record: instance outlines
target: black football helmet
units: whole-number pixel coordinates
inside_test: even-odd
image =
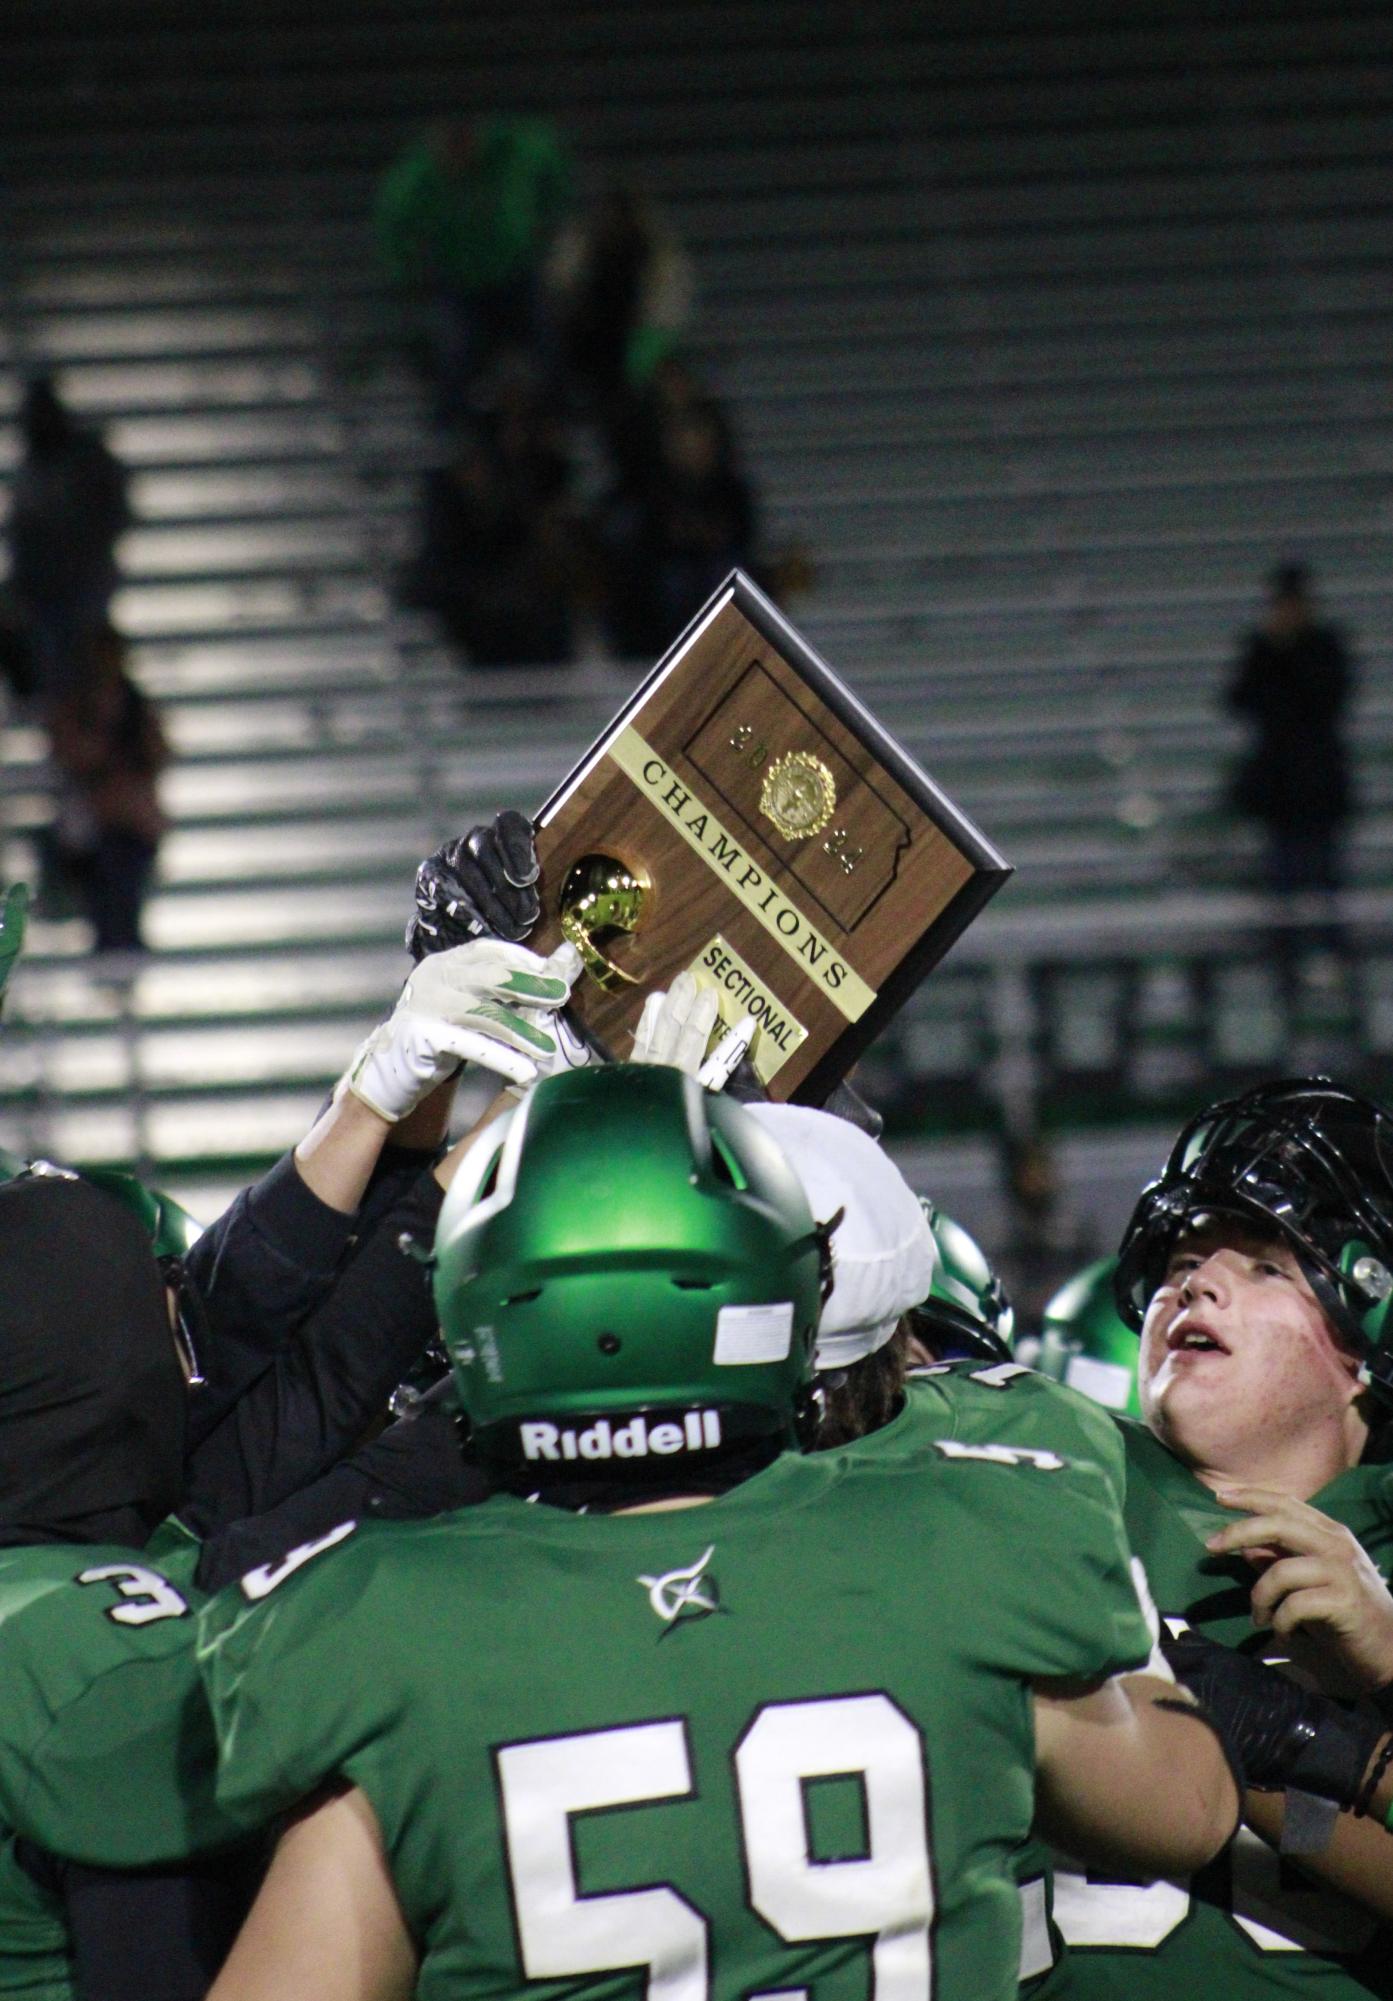
[[[1117,1304],[1124,1320],[1139,1330],[1149,1301],[1161,1283],[1178,1233],[1206,1215],[1231,1216],[1288,1242],[1333,1325],[1365,1355],[1369,1380],[1393,1400],[1393,1112],[1320,1076],[1268,1083],[1206,1109],[1184,1127],[1160,1176],[1144,1190],[1123,1236],[1115,1279]]]

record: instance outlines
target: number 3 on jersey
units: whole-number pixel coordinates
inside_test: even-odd
[[[138,1563],[117,1563],[90,1568],[79,1574],[74,1581],[81,1586],[103,1583],[111,1584],[122,1602],[105,1607],[106,1617],[117,1624],[140,1626],[159,1621],[187,1616],[190,1609],[186,1600],[158,1573]]]
[[[916,1726],[886,1695],[870,1694],[763,1706],[745,1731],[734,1754],[740,1832],[752,1906],[778,1937],[789,1943],[839,1937],[872,1938],[873,2001],[928,2001],[932,1988],[930,1936],[934,1913],[922,1739]],[[523,1971],[531,1978],[558,1978],[646,1965],[648,2001],[706,2001],[709,1991],[707,1918],[671,1886],[656,1885],[608,1895],[581,1895],[577,1889],[570,1819],[576,1814],[683,1798],[694,1790],[685,1723],[674,1719],[507,1746],[495,1753]],[[854,1859],[818,1862],[808,1855],[803,1790],[806,1780],[849,1775],[859,1779],[864,1794],[868,1852]]]
[[[1263,1953],[1314,1952],[1330,1957],[1363,1951],[1373,1942],[1377,1923],[1367,1911],[1318,1883],[1285,1878],[1281,1857],[1249,1830],[1242,1827],[1226,1854],[1228,1915]],[[1052,1911],[1061,1934],[1069,1947],[1158,1950],[1187,1918],[1193,1905],[1189,1878],[1141,1883],[1116,1883],[1094,1880],[1070,1867],[1056,1867]]]

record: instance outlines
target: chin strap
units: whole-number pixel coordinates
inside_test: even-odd
[[[1393,1407],[1393,1350],[1383,1342],[1368,1354],[1359,1371],[1360,1381],[1365,1384],[1385,1403]]]

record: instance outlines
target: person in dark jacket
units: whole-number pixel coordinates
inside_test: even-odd
[[[1232,804],[1264,829],[1267,883],[1277,898],[1333,897],[1343,884],[1343,834],[1353,803],[1347,751],[1341,728],[1355,679],[1349,648],[1338,627],[1317,616],[1309,569],[1300,562],[1284,562],[1272,571],[1267,616],[1241,642],[1227,691],[1229,707],[1252,723],[1254,741],[1237,774]],[[1343,951],[1343,933],[1333,913],[1311,925],[1298,907],[1277,931],[1274,955],[1289,975],[1304,947],[1313,944],[1332,955]]]
[[[55,701],[48,713],[49,736],[59,793],[54,830],[55,855],[92,927],[94,948],[99,953],[138,953],[145,950],[140,917],[154,875],[160,842],[168,824],[159,798],[159,778],[171,755],[157,710],[127,673],[125,642],[115,628],[105,624],[88,638],[86,680]]]
[[[89,642],[108,621],[111,599],[120,579],[115,546],[130,519],[125,470],[96,432],[76,422],[49,377],[36,377],[24,391],[18,422],[24,449],[14,483],[8,531],[11,594],[32,644],[35,691],[42,710],[71,693],[87,679]]]
[[[1289,561],[1272,572],[1267,617],[1242,640],[1227,692],[1227,705],[1253,725],[1254,742],[1238,773],[1233,802],[1240,812],[1261,824],[1266,842],[1266,870],[1269,887],[1282,898],[1314,891],[1330,896],[1341,888],[1343,877],[1342,835],[1352,808],[1352,790],[1341,726],[1354,682],[1353,662],[1340,629],[1316,616],[1309,570]],[[1329,920],[1313,935],[1333,950],[1339,947],[1338,925]]]

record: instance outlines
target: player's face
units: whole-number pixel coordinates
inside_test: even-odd
[[[1142,1329],[1139,1380],[1142,1414],[1152,1431],[1188,1461],[1223,1471],[1227,1461],[1238,1471],[1252,1466],[1254,1452],[1267,1443],[1281,1448],[1342,1424],[1357,1389],[1357,1363],[1340,1348],[1295,1256],[1283,1242],[1266,1239],[1227,1222],[1215,1223],[1179,1239],[1162,1283],[1152,1300]]]

